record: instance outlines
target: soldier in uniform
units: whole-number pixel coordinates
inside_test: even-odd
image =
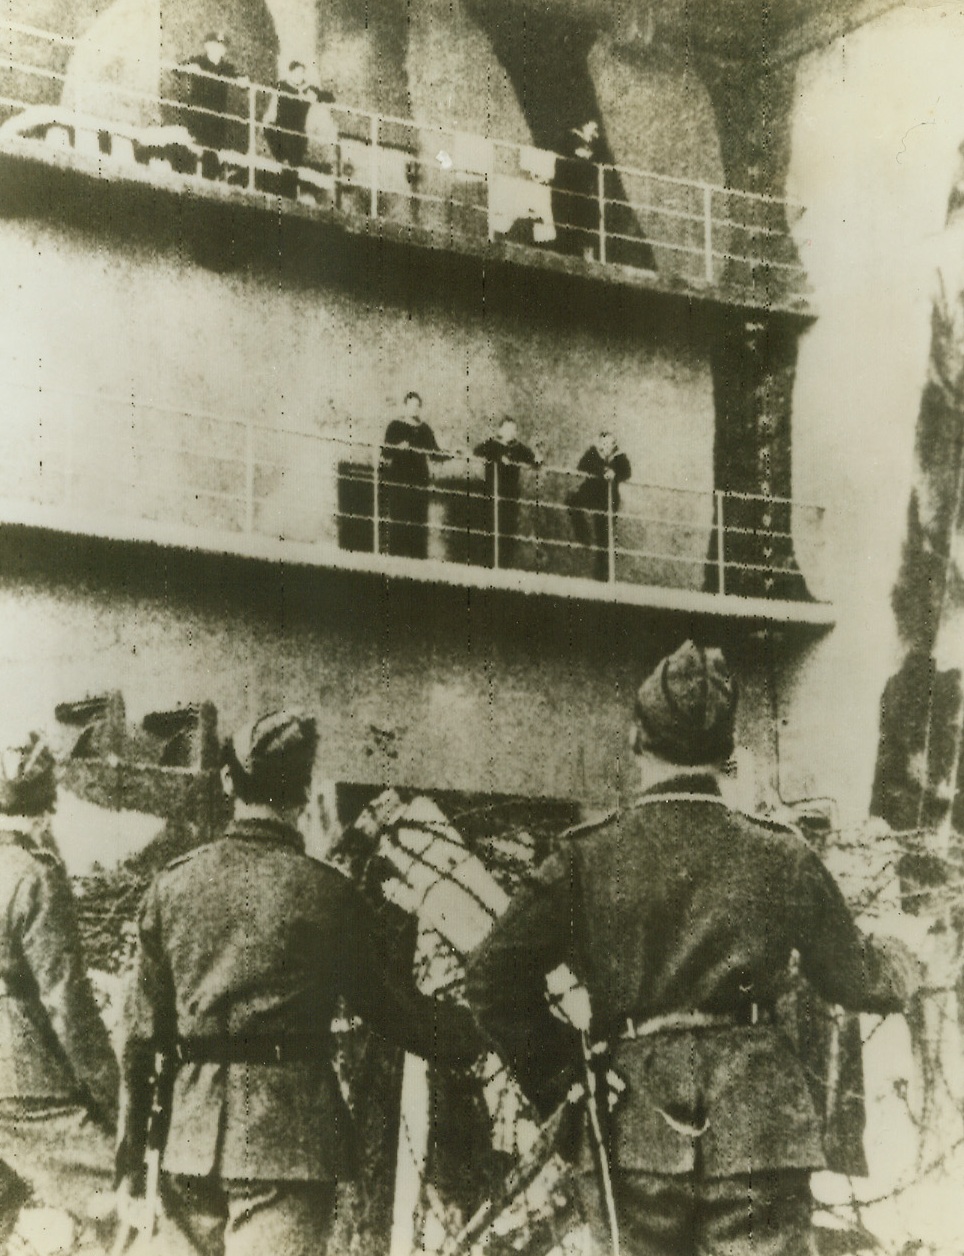
[[[27,742],[0,755],[0,1252],[13,1229],[21,1206],[32,1192],[38,1202],[68,1210],[81,1220],[87,1218],[94,1195],[111,1190],[119,1072],[87,978],[69,882],[46,822],[57,801],[53,754],[36,733]]]
[[[881,1014],[900,1010],[919,983],[919,969],[900,945],[861,935],[834,880],[812,850],[794,831],[731,811],[722,801],[716,774],[732,752],[736,689],[722,654],[687,643],[658,666],[637,692],[633,738],[644,790],[631,806],[579,831],[543,864],[531,889],[516,899],[469,962],[467,996],[529,1094],[545,1113],[567,1092],[580,1037],[547,1010],[545,976],[565,964],[588,991],[593,1039],[608,1041],[612,1066],[625,1084],[622,1100],[610,1117],[601,1112],[605,1171],[596,1147],[597,1184],[608,1189],[592,1189],[593,1159],[578,1159],[587,1217],[604,1251],[615,1228],[625,1251],[650,1256],[803,1256],[811,1251],[809,1173],[825,1165],[817,1119],[800,1062],[773,1020],[775,999],[794,949],[809,981],[829,1002]]]
[[[297,1256],[322,1253],[332,1219],[336,1182],[353,1174],[352,1123],[332,1064],[331,1022],[338,996],[396,1044],[442,1063],[469,1065],[481,1047],[470,1013],[420,995],[396,973],[390,976],[379,950],[373,914],[351,884],[332,867],[307,857],[297,822],[308,800],[316,745],[314,721],[281,712],[264,716],[234,735],[226,744],[222,780],[234,804],[234,819],[221,838],[176,860],[159,874],[145,896],[139,919],[139,944],[126,1012],[127,1038],[123,1061],[126,1102],[118,1167],[134,1194],[143,1154],[155,1053],[165,1053],[174,1063],[162,1176],[166,1208],[199,1253]]]

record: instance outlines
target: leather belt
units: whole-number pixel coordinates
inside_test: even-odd
[[[178,1063],[253,1064],[274,1064],[322,1062],[328,1058],[328,1047],[325,1041],[317,1036],[308,1034],[279,1037],[210,1037],[178,1039],[174,1050]]]
[[[761,1026],[771,1024],[773,1019],[772,1009],[752,1002],[744,1008],[732,1012],[720,1013],[702,1012],[697,1010],[670,1012],[640,1021],[627,1018],[621,1038],[627,1041],[656,1034],[739,1026],[746,1027]]]

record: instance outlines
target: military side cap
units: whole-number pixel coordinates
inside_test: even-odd
[[[737,694],[736,683],[719,648],[704,649],[687,640],[677,651],[662,660],[638,690],[635,706],[635,718],[647,748],[674,763],[691,764],[718,762],[732,753]]]
[[[38,815],[52,809],[56,799],[55,759],[44,738],[38,733],[32,731],[26,744],[9,748],[0,753],[0,812],[5,814]]]
[[[256,792],[281,804],[291,802],[304,797],[309,783],[317,745],[317,731],[314,719],[286,711],[279,711],[264,715],[236,732],[229,740],[237,766]]]

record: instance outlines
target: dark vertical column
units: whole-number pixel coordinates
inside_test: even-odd
[[[788,225],[783,208],[766,201],[752,202],[734,195],[725,214],[739,225],[727,231],[725,249],[737,256],[720,264],[719,283],[725,294],[729,280],[759,293],[752,310],[744,303],[720,306],[713,333],[711,354],[716,420],[714,451],[715,487],[721,492],[791,498],[792,398],[801,321],[779,310],[789,277],[785,268],[740,260],[761,251],[781,262],[790,261],[789,245],[772,255],[769,232],[787,232]],[[768,197],[784,196],[788,161],[794,78],[793,69],[771,70],[762,56],[744,63],[703,59],[700,69],[715,111],[727,187]],[[788,598],[808,596],[793,556],[790,509],[786,506],[751,499],[724,500],[726,592]],[[707,572],[707,589],[718,590],[717,542],[714,536]]]

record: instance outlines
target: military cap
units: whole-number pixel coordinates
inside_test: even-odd
[[[0,813],[19,815],[39,815],[52,809],[56,800],[55,758],[44,738],[38,732],[31,732],[26,743],[6,749],[0,755]]]
[[[228,41],[226,33],[222,30],[215,30],[207,33],[203,41],[205,45],[212,43],[218,43],[227,46]]]
[[[663,659],[638,690],[635,706],[635,719],[644,746],[669,761],[681,764],[717,763],[732,754],[737,694],[736,684],[720,649],[700,647],[688,640],[671,655]]]
[[[317,744],[317,731],[314,719],[286,711],[277,711],[262,716],[239,730],[228,739],[223,758],[229,769],[237,793],[244,801],[268,803],[280,807],[303,804],[307,797]]]

